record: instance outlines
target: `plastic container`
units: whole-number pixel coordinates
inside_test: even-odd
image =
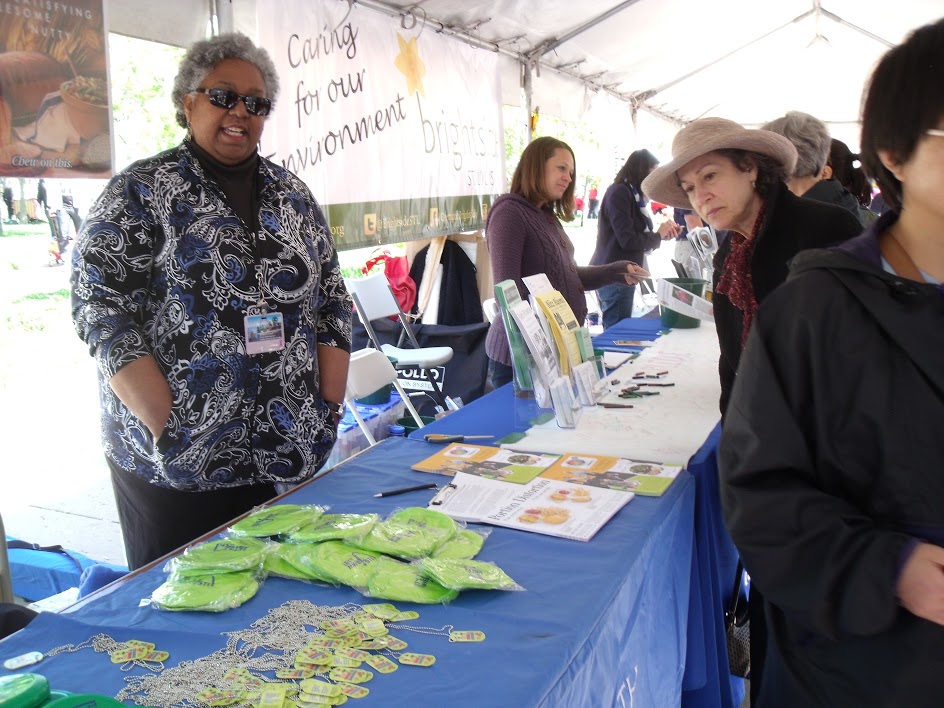
[[[413,432],[417,431],[419,427],[411,415],[410,416],[402,417],[397,420],[397,424],[403,426],[405,430],[405,434],[408,435]],[[431,416],[420,416],[425,426],[435,421],[435,417]]]
[[[699,319],[683,315],[660,305],[660,319],[662,327],[667,328],[695,328],[699,327],[701,322]],[[704,297],[707,281],[703,279],[689,278],[665,278],[664,280],[677,286],[700,297]]]
[[[388,437],[405,437],[407,433],[404,425],[394,424],[388,427]]]

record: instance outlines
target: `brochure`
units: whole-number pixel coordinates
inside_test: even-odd
[[[511,314],[511,308],[521,300],[520,295],[514,280],[506,280],[495,284],[495,293],[506,332],[512,357],[513,371],[520,388],[524,390],[533,390],[530,366],[532,361],[531,357],[517,324]]]
[[[671,485],[683,467],[612,457],[568,453],[563,455],[549,468],[540,475],[552,480],[593,487],[598,487],[621,491],[629,491],[646,496],[661,496]]]
[[[442,512],[457,520],[476,523],[482,523],[587,542],[624,506],[634,497],[632,492],[618,491],[603,487],[593,488],[539,476],[524,485],[515,485],[502,481],[479,477],[459,472],[450,484],[443,488],[429,504],[429,508]]]
[[[463,443],[453,443],[444,449],[412,466],[413,470],[452,476],[460,472],[471,475],[525,485],[546,470],[558,460],[558,456],[521,452],[501,448]]]

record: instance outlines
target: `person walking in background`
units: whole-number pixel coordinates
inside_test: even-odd
[[[8,216],[8,222],[13,223],[15,220],[15,212],[12,186],[4,184],[3,191],[3,200],[7,210]]]
[[[618,282],[633,284],[650,274],[634,263],[624,260],[597,266],[578,266],[574,258],[575,248],[560,223],[573,221],[575,160],[573,152],[567,144],[555,138],[545,136],[532,141],[524,150],[513,175],[510,191],[494,201],[486,223],[486,239],[494,282],[514,279],[523,300],[527,301],[528,291],[521,278],[541,273],[546,274],[553,288],[561,292],[579,322],[583,322],[587,314],[585,291]],[[490,325],[485,346],[489,361],[489,388],[497,388],[512,381],[513,375],[511,355],[502,317],[497,317]]]
[[[44,180],[41,177],[38,181],[37,192],[37,201],[44,214],[48,211],[48,204],[47,191]]]
[[[598,196],[598,187],[594,184],[591,188],[588,195],[588,218],[598,218],[599,201]]]
[[[343,406],[351,340],[352,301],[345,288],[328,224],[309,189],[300,179],[257,153],[257,146],[280,85],[271,56],[242,34],[226,34],[193,44],[181,61],[172,94],[177,122],[188,129],[182,145],[136,163],[112,179],[87,215],[73,255],[72,300],[74,325],[98,364],[103,435],[129,566],[134,570],[276,496],[277,484],[302,482],[318,472],[333,447]],[[281,335],[260,340],[252,334],[276,326]]]
[[[590,265],[603,265],[615,261],[629,261],[639,264],[643,263],[646,253],[659,247],[661,241],[675,238],[681,230],[673,221],[664,221],[655,231],[651,212],[640,186],[644,178],[658,165],[658,161],[650,151],[643,149],[632,153],[616,175],[614,181],[606,190],[600,208],[596,246],[590,261]],[[602,322],[605,329],[632,315],[635,286],[624,282],[605,285],[597,290],[602,310]]]
[[[809,251],[796,257],[788,280],[759,308],[725,420],[720,450],[721,492],[725,520],[754,584],[762,587],[770,640],[764,675],[754,708],[866,706],[925,708],[940,705],[944,687],[944,474],[944,436],[940,435],[944,409],[944,208],[941,197],[944,184],[944,19],[917,30],[880,60],[869,83],[863,109],[861,152],[866,171],[875,177],[891,209],[857,237],[832,249]]]
[[[714,317],[720,345],[719,371],[721,388],[720,407],[723,424],[743,349],[758,307],[786,278],[789,261],[802,249],[832,245],[855,236],[862,230],[857,219],[844,209],[795,196],[784,181],[793,174],[798,152],[787,138],[767,130],[749,130],[730,120],[706,117],[693,122],[677,133],[672,146],[673,161],[654,170],[642,183],[646,195],[672,206],[693,209],[711,228],[728,232],[714,259],[713,290]],[[762,684],[766,637],[762,599],[766,587],[761,583],[753,583],[749,598],[751,629],[751,699]]]
[[[768,123],[762,128],[782,135],[792,142],[798,153],[797,164],[792,175],[787,181],[788,188],[796,195],[844,208],[862,222],[857,199],[837,180],[832,177],[831,171],[825,171],[829,158],[832,141],[825,123],[811,115],[796,111],[790,111],[784,116]]]

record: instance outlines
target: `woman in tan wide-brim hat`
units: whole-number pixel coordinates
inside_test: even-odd
[[[798,154],[789,140],[771,131],[747,129],[732,121],[720,118],[703,118],[688,125],[677,134],[672,144],[672,160],[656,168],[641,184],[648,198],[677,207],[695,210],[699,217],[720,233],[720,247],[714,263],[714,313],[721,346],[721,409],[724,414],[742,348],[758,304],[786,278],[788,263],[799,250],[830,245],[858,234],[861,230],[856,219],[842,209],[796,197],[786,187],[785,178],[792,174]]]
[[[655,169],[642,183],[643,192],[651,199],[677,207],[692,209],[720,234],[720,246],[714,262],[713,286],[714,316],[720,343],[721,412],[724,417],[744,343],[759,303],[786,279],[789,261],[801,250],[828,246],[859,234],[859,221],[844,209],[798,197],[789,191],[784,180],[792,173],[798,156],[791,141],[771,131],[747,129],[729,119],[707,118],[692,122],[675,136],[672,147],[673,160]],[[750,594],[751,634],[751,685],[752,699],[761,684],[766,636],[761,589],[755,583]]]

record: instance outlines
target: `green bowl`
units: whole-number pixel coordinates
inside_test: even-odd
[[[419,427],[413,417],[408,415],[397,420],[396,424],[404,427],[407,436],[411,433],[417,431]],[[435,421],[435,416],[420,416],[425,426]]]

